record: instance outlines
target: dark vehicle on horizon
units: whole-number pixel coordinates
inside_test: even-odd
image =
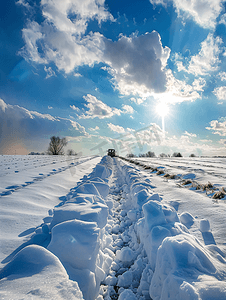
[[[112,157],[115,157],[115,149],[108,149],[108,155]]]

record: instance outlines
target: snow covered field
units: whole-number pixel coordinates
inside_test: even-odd
[[[0,163],[0,229],[0,299],[83,299],[87,300],[116,299],[122,300],[149,299],[160,300],[201,299],[205,300],[226,299],[226,204],[224,198],[215,201],[212,196],[225,185],[226,170],[225,159],[194,158],[184,159],[133,159],[139,166],[119,158],[103,157],[82,157],[22,156],[0,156]],[[170,179],[166,174],[174,175],[174,179]],[[212,184],[205,187],[208,182]]]

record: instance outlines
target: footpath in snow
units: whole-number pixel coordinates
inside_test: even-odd
[[[89,175],[85,175],[64,197],[60,197],[61,202],[49,211],[49,216],[32,236],[33,242],[11,256],[11,260],[0,270],[0,299],[71,299],[100,300],[106,299],[133,300],[137,299],[144,300],[195,300],[226,299],[226,265],[225,254],[216,243],[205,244],[190,231],[192,220],[191,214],[187,212],[178,212],[173,205],[164,200],[164,195],[157,193],[158,187],[151,175],[119,159],[104,156]],[[211,235],[209,219],[202,219],[199,223],[199,230],[207,236]]]

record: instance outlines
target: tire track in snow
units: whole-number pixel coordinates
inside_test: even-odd
[[[139,213],[132,210],[128,211],[123,208],[123,202],[128,201],[128,192],[130,188],[125,179],[118,159],[114,158],[113,176],[112,177],[109,193],[107,200],[113,201],[112,214],[109,218],[108,224],[112,226],[110,233],[113,239],[112,247],[111,250],[115,253],[115,258],[112,264],[108,275],[105,279],[100,288],[100,294],[107,300],[127,299],[134,300],[138,299],[151,300],[148,290],[149,286],[147,282],[150,275],[150,266],[148,263],[148,259],[144,251],[142,245],[138,246],[138,243],[134,228],[135,221],[141,217]],[[146,289],[144,286],[146,282]]]

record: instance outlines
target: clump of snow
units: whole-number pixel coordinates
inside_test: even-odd
[[[132,249],[128,247],[125,247],[120,250],[117,250],[116,253],[116,258],[123,262],[129,262],[133,260],[135,255],[134,254],[133,250]]]
[[[180,222],[186,226],[190,226],[194,223],[194,219],[192,215],[191,214],[187,212],[183,212],[180,216]]]
[[[136,221],[137,217],[137,211],[135,210],[129,210],[127,213],[128,218],[132,221],[134,221],[132,222]]]
[[[60,223],[70,220],[76,219],[85,221],[89,221],[96,222],[99,228],[103,228],[106,224],[107,223],[108,211],[108,206],[97,201],[96,201],[92,203],[88,202],[78,203],[71,203],[71,200],[70,203],[66,203],[62,206],[55,209],[53,219],[50,225],[51,228]]]
[[[48,249],[58,257],[64,265],[67,264],[71,266],[76,269],[86,269],[95,270],[95,264],[99,248],[98,242],[99,230],[95,222],[87,222],[78,220],[74,219],[76,220],[66,221],[61,223],[57,225],[52,228],[52,237]]]
[[[200,231],[203,232],[209,232],[210,230],[210,224],[208,220],[207,219],[203,219],[201,220],[200,221]]]
[[[142,206],[143,210],[145,219],[146,226],[150,232],[152,228],[157,225],[163,225],[167,223],[166,220],[164,213],[162,209],[162,205],[159,203],[151,200]]]
[[[125,289],[119,296],[118,300],[135,300],[137,299],[133,292],[129,289]]]
[[[129,287],[132,283],[133,275],[131,271],[130,270],[123,273],[123,274],[118,276],[118,281],[117,285],[120,287],[125,287],[123,288]]]

